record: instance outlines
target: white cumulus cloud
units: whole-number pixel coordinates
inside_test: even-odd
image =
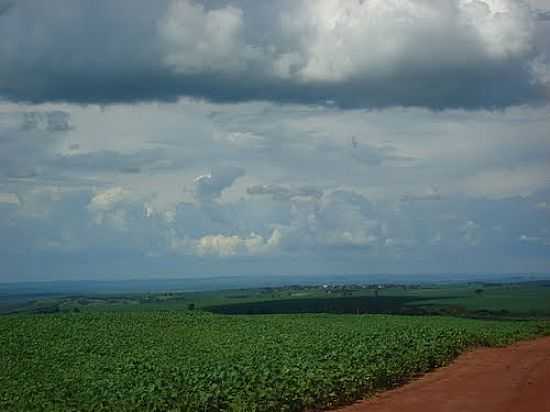
[[[487,59],[497,61],[524,57],[530,52],[534,30],[532,13],[526,4],[513,0],[464,0],[454,1],[394,0],[302,0],[296,8],[283,17],[283,26],[299,47],[281,55],[275,63],[276,73],[284,77],[294,77],[306,82],[315,81],[338,82],[355,78],[365,78],[372,79],[392,77],[397,73],[430,70],[430,67],[465,67],[479,64]]]
[[[235,235],[208,235],[201,238],[197,241],[195,249],[197,254],[201,256],[212,255],[224,257],[239,255],[263,255],[275,251],[279,244],[281,238],[281,234],[278,230],[274,230],[270,238],[265,238],[258,234],[252,233],[247,237],[242,237]]]
[[[129,191],[121,187],[114,187],[109,189],[97,192],[93,197],[90,202],[89,207],[93,210],[99,211],[103,210],[107,210],[111,209],[118,204],[128,199],[129,195]]]
[[[236,179],[244,175],[244,169],[236,166],[228,166],[224,167],[217,167],[207,174],[198,176],[193,182],[195,195],[198,201],[203,202],[209,202],[220,197],[223,191],[234,183]]]

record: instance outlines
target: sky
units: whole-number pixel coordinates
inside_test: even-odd
[[[280,0],[266,3],[253,0],[47,0],[0,0],[0,282],[40,280],[114,279],[256,275],[498,273],[550,272],[550,1],[544,0]]]

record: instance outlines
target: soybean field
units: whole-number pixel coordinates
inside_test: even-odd
[[[329,408],[350,402],[378,390],[395,386],[420,373],[445,364],[470,347],[502,345],[543,334],[547,327],[544,323],[532,321],[517,322],[477,320],[442,317],[418,317],[375,315],[330,315],[324,314],[241,316],[218,315],[199,312],[73,313],[38,315],[13,315],[0,317],[0,410],[5,411],[102,411],[299,411]]]

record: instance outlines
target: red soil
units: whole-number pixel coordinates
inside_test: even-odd
[[[532,341],[521,342],[505,348],[480,348],[464,354],[448,366],[438,369],[402,387],[382,393],[372,398],[338,410],[335,412],[550,412],[550,338],[544,338]]]

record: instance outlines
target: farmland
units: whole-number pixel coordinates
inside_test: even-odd
[[[70,410],[297,411],[330,407],[348,402],[376,390],[391,387],[411,377],[446,363],[468,347],[483,345],[501,345],[542,334],[546,326],[539,322],[486,321],[443,317],[417,317],[374,315],[292,315],[228,316],[199,312],[147,312],[73,313],[38,315],[13,315],[0,317],[0,410]]]
[[[466,317],[504,319],[550,318],[550,281],[501,284],[484,284],[480,283],[445,285],[384,285],[382,289],[377,285],[334,285],[326,287],[318,286],[292,286],[265,288],[224,290],[197,292],[179,291],[128,293],[86,293],[67,295],[2,295],[0,288],[0,313],[40,313],[80,311],[85,312],[117,312],[186,311],[190,308],[225,314],[270,314],[313,313],[385,314],[448,315]]]
[[[550,318],[550,288],[547,283],[519,283],[517,284],[466,284],[410,287],[404,286],[391,286],[380,288],[363,288],[343,287],[329,288],[324,294],[312,288],[266,298],[259,295],[248,295],[247,299],[223,299],[212,300],[196,297],[198,304],[215,313],[236,314],[330,313],[343,313],[358,314],[365,313],[433,315],[449,315],[465,317],[502,319],[511,318],[517,319],[542,318]]]

